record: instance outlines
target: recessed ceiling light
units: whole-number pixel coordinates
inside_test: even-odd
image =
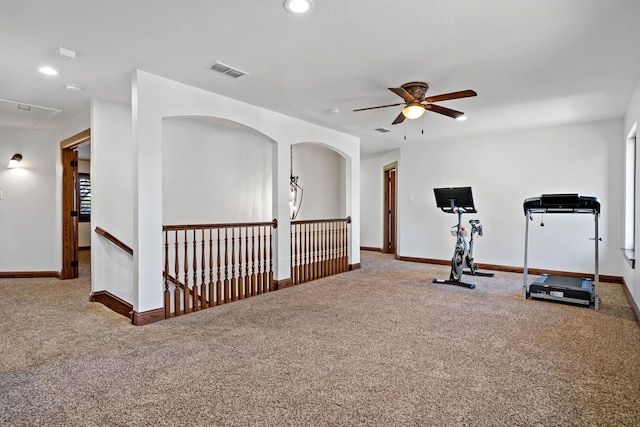
[[[44,66],[39,69],[40,72],[44,74],[54,76],[58,74],[57,70],[53,69],[52,67]]]
[[[311,10],[314,5],[312,0],[284,0],[284,7],[288,12],[293,13],[300,14],[305,13]]]
[[[467,120],[467,117],[465,115],[462,115],[458,117],[455,119],[459,121],[463,121]]]

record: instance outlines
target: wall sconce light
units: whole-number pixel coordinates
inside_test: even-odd
[[[292,220],[295,220],[300,210],[303,194],[303,189],[298,185],[298,181],[299,177],[293,175],[293,150],[291,145],[290,151],[291,155],[290,185],[290,216]]]
[[[19,168],[20,166],[20,162],[22,161],[23,157],[21,154],[14,154],[14,155],[10,160],[8,166],[8,168]]]

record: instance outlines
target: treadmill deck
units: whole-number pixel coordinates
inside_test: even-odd
[[[588,278],[579,278],[544,274],[541,278],[529,286],[529,293],[531,298],[559,301],[569,303],[587,306],[591,305],[595,299],[595,291],[593,281]]]

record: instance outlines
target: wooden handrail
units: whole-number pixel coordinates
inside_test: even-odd
[[[237,228],[243,227],[266,226],[272,226],[273,228],[277,228],[277,219],[273,219],[272,221],[266,222],[258,222],[236,223],[210,224],[198,224],[176,225],[163,225],[163,231],[180,230],[209,229]]]
[[[163,272],[163,277],[165,277],[169,282],[182,289],[184,289],[188,288],[187,286],[174,277],[170,275]]]
[[[320,223],[341,222],[345,222],[348,224],[352,223],[351,222],[351,216],[344,218],[329,219],[313,220],[307,220],[291,221],[291,224],[305,224]]]
[[[104,237],[111,242],[125,251],[131,255],[133,255],[133,249],[100,227],[96,227],[95,232]]]

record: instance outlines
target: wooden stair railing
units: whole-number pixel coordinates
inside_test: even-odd
[[[106,290],[102,290],[93,292],[91,292],[90,301],[102,303],[104,305],[117,313],[129,318],[133,321],[133,305]],[[100,227],[96,227],[95,232],[100,235],[132,256],[134,252],[133,249],[117,238]]]
[[[250,297],[274,290],[273,259],[273,229],[277,228],[277,219],[270,222],[181,225],[163,225],[164,243],[164,294],[165,318],[173,317]]]
[[[133,249],[115,237],[111,234],[100,227],[96,227],[95,232],[104,237],[111,242],[125,251],[131,255],[133,255]]]
[[[348,226],[351,222],[351,217],[345,218],[317,220],[292,221],[290,237],[291,241],[291,280],[294,285],[345,272],[349,270],[348,257]]]

